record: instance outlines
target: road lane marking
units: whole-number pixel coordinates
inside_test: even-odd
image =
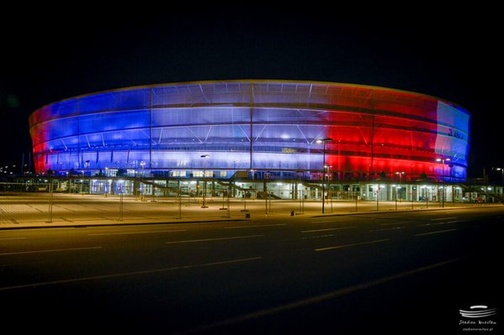
[[[312,224],[313,223],[335,223],[335,221],[333,220],[313,220]]]
[[[407,223],[404,222],[390,222],[386,223],[380,223],[380,226],[386,226],[399,225],[403,225]]]
[[[399,226],[395,227],[385,228],[369,230],[368,232],[374,232],[389,231],[394,230],[407,229],[407,227],[402,226]]]
[[[319,248],[313,249],[318,252],[321,251],[326,251],[330,250],[339,249],[350,247],[365,245],[370,244],[379,243],[391,240],[389,239],[382,239],[378,240],[375,240],[363,242],[348,244],[339,245]]]
[[[6,291],[10,290],[30,288],[64,284],[88,281],[100,280],[120,277],[131,276],[174,271],[215,266],[234,264],[259,260],[263,257],[250,257],[248,258],[234,259],[204,263],[173,267],[130,272],[115,273],[106,275],[93,276],[87,277],[74,278],[27,284],[3,287],[0,287],[0,291]]]
[[[455,223],[462,222],[459,220],[455,220],[453,221],[444,221],[440,222],[430,223],[424,224],[428,226],[442,225]]]
[[[450,264],[459,260],[459,258],[454,258],[407,271],[401,272],[387,277],[383,277],[363,283],[332,291],[304,299],[300,299],[289,303],[273,307],[252,312],[235,317],[215,322],[176,333],[180,335],[185,334],[195,334],[239,323],[258,319],[300,308],[302,308],[332,300],[343,296],[367,289],[410,276]]]
[[[328,228],[318,229],[306,230],[300,232],[302,233],[312,233],[328,231],[344,230],[345,229],[358,228],[355,226],[350,226],[348,227],[344,227]]]
[[[285,226],[288,224],[268,224],[266,225],[254,225],[236,226],[224,227],[224,229],[234,229],[251,228],[268,227]]]
[[[65,252],[70,251],[85,250],[102,249],[102,247],[100,246],[97,246],[93,247],[83,247],[75,248],[55,249],[42,250],[24,251],[14,252],[4,253],[0,253],[0,256],[12,255],[29,254],[43,253],[58,252]]]
[[[420,236],[436,234],[448,232],[455,231],[458,229],[445,229],[447,230],[442,230],[434,231],[423,233],[415,234],[415,236]]]
[[[114,235],[124,235],[143,234],[150,234],[165,233],[180,232],[184,232],[188,230],[184,229],[178,229],[176,230],[164,230],[150,231],[146,231],[126,232],[106,233],[91,233],[86,235],[91,236],[95,236]]]
[[[436,221],[447,220],[456,219],[459,217],[443,217],[441,218],[432,218],[431,221]]]
[[[174,241],[164,242],[167,244],[177,244],[188,243],[209,242],[216,241],[229,240],[240,239],[253,238],[262,237],[265,235],[248,235],[244,236],[240,236],[226,237],[216,238],[206,239],[186,240]]]
[[[305,240],[318,239],[332,237],[339,236],[336,234],[325,234],[321,235],[312,235],[306,236],[301,238],[301,240]]]

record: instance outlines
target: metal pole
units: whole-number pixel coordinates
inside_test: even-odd
[[[332,141],[332,138],[325,138],[317,140],[318,143],[323,143],[323,166],[322,172],[323,170],[322,189],[322,212],[324,215],[325,211],[325,192],[326,184],[325,186],[326,180],[326,142],[328,141]]]
[[[440,207],[444,208],[445,195],[444,180],[444,173],[445,175],[444,168],[445,162],[443,158],[442,161],[442,206]]]
[[[205,170],[203,170],[203,193],[202,204],[201,208],[207,208],[208,206],[206,204],[206,183],[205,174]]]
[[[206,201],[207,184],[206,175],[206,167],[205,160],[203,162],[203,195],[202,204],[201,208],[208,208]],[[205,159],[205,158],[209,157],[208,153],[203,155],[200,156],[200,157]]]
[[[445,161],[449,161],[452,159],[448,158],[438,158],[435,160],[442,163],[442,179],[441,183],[442,191],[441,198],[442,196],[441,203],[441,207],[444,207],[445,197],[445,179],[444,181],[445,175]]]
[[[379,210],[379,192],[380,188],[378,184],[376,192],[376,208],[378,212]]]
[[[326,139],[323,140],[323,172],[322,191],[322,212],[324,215],[325,211],[325,187],[326,169],[325,157],[326,153]]]
[[[397,186],[395,186],[394,189],[394,194],[395,206],[395,210],[397,210]]]
[[[230,208],[230,196],[232,191],[230,183],[228,186],[227,197],[227,217],[229,218],[231,217]]]
[[[123,192],[124,191],[120,190],[120,197],[119,214],[119,221],[123,221],[123,198],[124,194],[123,196]]]
[[[178,200],[178,219],[181,219],[182,213],[182,201],[181,188],[181,184],[179,180],[178,183]]]
[[[302,213],[302,198],[303,194],[302,193],[302,189],[300,188],[298,188],[299,200],[299,212]]]
[[[50,194],[49,199],[49,219],[48,223],[52,223],[53,211],[53,182],[52,178],[48,181],[50,182],[49,187]]]
[[[242,198],[244,202],[244,206],[242,211],[245,212],[247,211],[246,202],[247,202],[246,197],[247,199],[247,191],[243,191],[242,196]]]
[[[414,209],[414,203],[413,194],[413,190],[410,185],[410,190],[411,190],[410,194],[411,200],[411,209]],[[416,195],[418,198],[418,194],[417,192]],[[417,187],[417,191],[418,193],[418,188]]]
[[[300,187],[299,191],[300,195],[300,213],[304,214],[304,198],[303,191]]]
[[[263,188],[265,199],[265,215],[268,215],[268,196],[269,198],[267,187],[266,181],[265,180],[263,184]]]

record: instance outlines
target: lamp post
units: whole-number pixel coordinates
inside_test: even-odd
[[[380,185],[377,185],[376,192],[376,210],[379,211],[379,203],[380,189]]]
[[[394,196],[395,206],[395,210],[397,210],[397,199],[398,185],[392,185],[394,188]]]
[[[396,172],[395,174],[399,176],[399,185],[402,181],[402,176],[406,173],[404,172],[400,171],[402,172]]]
[[[206,165],[204,160],[203,163],[203,193],[202,204],[201,208],[208,208],[207,204],[206,203]],[[200,157],[205,159],[206,158],[210,156],[207,154],[203,154],[205,155],[201,155]]]
[[[141,161],[140,163],[141,169],[141,178],[145,177],[144,176],[144,170],[146,163],[145,161]]]
[[[144,176],[144,170],[146,163],[146,162],[142,160],[140,163],[141,170],[140,183],[140,197],[142,201],[144,200],[146,187],[145,186],[143,182]]]
[[[437,158],[436,161],[438,162],[442,162],[442,200],[441,207],[444,208],[445,196],[445,189],[444,182],[445,172],[444,166],[445,168],[445,162],[452,160],[449,158]]]
[[[322,214],[326,213],[325,212],[325,199],[326,169],[326,142],[334,140],[331,138],[325,138],[317,140],[317,143],[323,143],[323,171],[322,190]]]
[[[395,172],[395,174],[399,176],[399,183],[397,188],[396,186],[396,198],[397,200],[397,194],[398,196],[397,191],[398,191],[397,189],[399,189],[399,192],[400,191],[402,187],[401,188],[402,180],[402,176],[406,173],[402,171],[398,172]],[[398,198],[401,199],[403,198]],[[400,194],[399,195],[400,197]]]
[[[504,186],[504,168],[502,168],[498,167],[497,169],[496,167],[496,170],[501,172],[501,181]]]

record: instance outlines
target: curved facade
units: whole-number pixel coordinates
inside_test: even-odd
[[[387,88],[340,83],[266,80],[233,80],[228,81],[175,83],[124,88],[79,96],[47,105],[33,112],[29,119],[35,166],[38,174],[51,170],[57,173],[75,171],[90,175],[113,171],[131,175],[177,177],[190,177],[195,170],[220,179],[253,172],[259,178],[273,175],[285,178],[320,178],[325,163],[331,180],[372,180],[400,175],[404,181],[429,177],[437,180],[462,181],[466,179],[469,143],[469,113],[461,106],[432,96]]]

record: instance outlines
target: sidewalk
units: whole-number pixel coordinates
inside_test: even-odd
[[[207,209],[203,206],[202,199],[188,198],[177,199],[171,198],[144,198],[113,196],[69,194],[25,193],[17,194],[0,195],[0,228],[64,227],[75,226],[120,224],[202,222],[229,220],[253,220],[271,217],[290,219],[301,216],[340,215],[371,213],[385,213],[393,211],[436,210],[465,207],[488,206],[488,204],[444,203],[444,207],[438,202],[356,201],[337,200],[326,202],[323,214],[321,201],[266,200],[206,198]]]

